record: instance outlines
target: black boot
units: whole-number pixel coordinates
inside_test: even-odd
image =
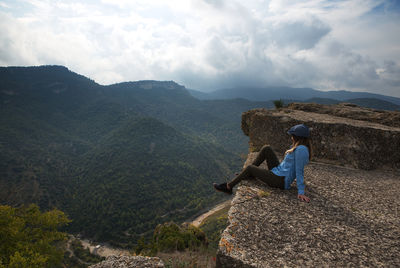
[[[232,189],[228,189],[227,184],[228,183],[216,184],[218,183],[213,183],[214,188],[218,191],[220,191],[228,194],[232,194]]]

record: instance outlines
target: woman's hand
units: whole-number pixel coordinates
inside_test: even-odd
[[[298,199],[300,199],[302,201],[309,202],[310,201],[310,197],[309,199],[308,197],[304,195],[298,194]]]

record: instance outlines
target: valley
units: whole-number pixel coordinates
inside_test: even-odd
[[[72,221],[66,230],[100,242],[108,242],[114,246],[133,247],[142,234],[149,237],[157,224],[169,221],[181,222],[221,200],[219,195],[214,192],[211,183],[217,179],[228,177],[240,168],[242,160],[241,155],[247,152],[247,139],[240,130],[240,117],[242,112],[253,107],[262,107],[263,103],[243,100],[223,101],[200,101],[190,95],[185,88],[173,82],[142,81],[102,86],[61,66],[44,66],[40,67],[13,67],[0,69],[0,111],[0,149],[0,203],[19,207],[24,204],[36,203],[44,210],[55,207],[64,211]]]
[[[195,219],[192,224],[202,227],[204,219],[226,210],[228,202],[212,189],[212,182],[227,179],[241,169],[248,151],[248,138],[243,133],[240,126],[242,113],[254,108],[273,108],[272,100],[259,101],[241,98],[229,99],[225,96],[220,99],[195,98],[193,92],[172,81],[145,81],[129,82],[103,86],[62,66],[41,66],[37,67],[0,67],[0,204],[17,207],[33,203],[38,204],[43,211],[55,208],[62,210],[72,221],[64,230],[70,234],[81,234],[83,238],[98,243],[107,243],[111,247],[104,252],[111,252],[111,248],[133,249],[140,239],[151,240],[155,226],[167,222],[182,223],[216,204],[223,203]],[[388,103],[388,98],[374,99],[346,99],[376,108],[396,108],[396,103]],[[226,224],[225,216],[220,215],[207,227],[213,241],[219,238],[217,229]],[[311,100],[318,103],[330,102],[335,103],[341,100],[319,98],[329,96],[321,93]],[[345,93],[342,99],[351,95]]]

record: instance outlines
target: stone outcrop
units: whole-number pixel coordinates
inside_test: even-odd
[[[232,201],[232,205],[228,215],[230,225],[222,233],[217,256],[217,267],[385,267],[400,267],[400,198],[398,192],[400,188],[400,173],[361,170],[313,162],[305,168],[306,193],[311,199],[310,203],[298,202],[296,186],[289,190],[273,189],[258,181],[245,181],[240,184]],[[256,153],[250,153],[246,166],[255,158]]]
[[[290,127],[297,124],[304,123],[311,128],[314,159],[323,162],[355,167],[368,170],[378,168],[400,169],[400,128],[381,124],[375,122],[358,120],[356,114],[361,114],[364,109],[359,107],[345,106],[346,116],[339,116],[340,105],[333,106],[312,104],[308,106],[304,104],[293,104],[287,108],[277,110],[255,109],[242,114],[242,128],[244,132],[250,139],[250,152],[258,151],[265,143],[270,144],[278,153],[283,153],[290,146],[289,135],[284,135]],[[316,107],[321,107],[325,114],[318,113]],[[353,118],[349,118],[352,109],[354,109]],[[294,110],[299,107],[303,110]]]
[[[297,200],[297,189],[295,184],[288,190],[273,189],[256,180],[248,180],[241,182],[237,188],[228,216],[229,225],[222,234],[217,255],[217,267],[400,267],[400,198],[398,192],[400,188],[400,179],[399,166],[393,161],[398,155],[395,151],[399,146],[399,129],[379,124],[325,114],[287,109],[277,111],[253,110],[245,113],[242,118],[243,131],[250,137],[251,151],[244,166],[248,165],[255,159],[258,149],[265,144],[269,144],[282,153],[290,143],[284,134],[289,127],[298,123],[305,123],[313,128],[314,147],[319,161],[312,161],[305,169],[306,195],[311,198],[310,204]],[[375,154],[367,157],[362,156],[368,149],[359,137],[370,138],[369,147]],[[381,156],[379,146],[388,146],[386,152],[392,156],[381,159],[375,159]],[[391,166],[391,170],[378,169],[374,170],[365,170],[379,165]],[[339,150],[340,154],[336,155],[334,150]],[[351,158],[358,156],[357,161]],[[365,169],[357,169],[353,167],[360,167]],[[262,167],[267,168],[264,162]],[[387,143],[387,139],[393,144]]]
[[[164,263],[157,257],[130,256],[111,256],[106,259],[106,260],[96,264],[89,266],[89,268],[162,268],[164,267]]]
[[[348,103],[342,103],[335,105],[325,105],[313,103],[292,103],[288,105],[288,109],[297,110],[301,110],[307,112],[312,112],[321,114],[325,114],[352,119],[365,121],[372,122],[395,127],[400,127],[400,111],[391,111],[371,109],[371,108],[360,107],[354,104]]]

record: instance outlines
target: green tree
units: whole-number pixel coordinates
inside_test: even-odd
[[[15,208],[8,206],[0,206],[0,267],[16,267],[20,268],[29,267],[50,267],[60,264],[63,258],[63,249],[57,244],[66,239],[66,234],[57,230],[60,228],[70,222],[70,221],[63,212],[55,209],[47,212],[40,212],[39,207],[33,204],[27,207]]]
[[[274,100],[273,102],[276,109],[282,108],[284,105],[284,103],[282,99],[278,100]]]

